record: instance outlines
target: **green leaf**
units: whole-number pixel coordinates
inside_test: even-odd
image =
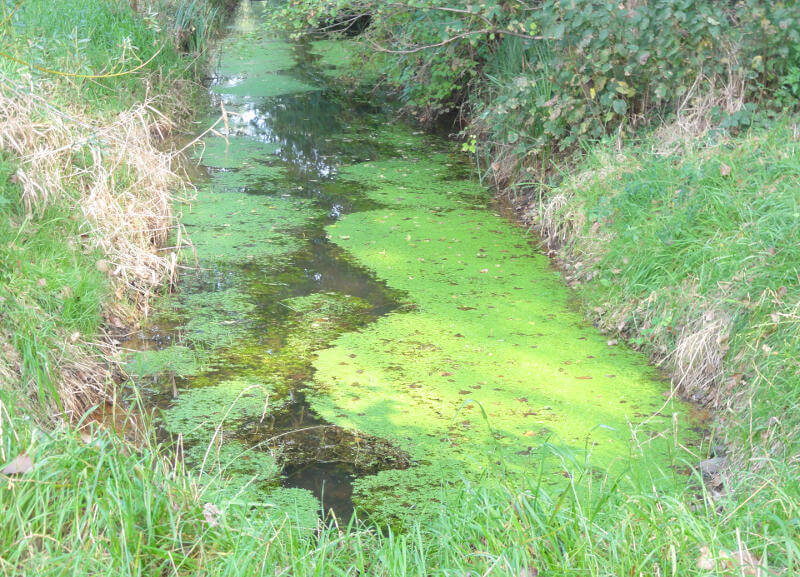
[[[625,100],[619,99],[615,99],[612,105],[615,112],[620,115],[624,115],[627,111],[627,104]]]

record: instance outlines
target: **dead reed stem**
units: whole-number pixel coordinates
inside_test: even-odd
[[[43,97],[0,76],[0,147],[14,154],[18,160],[17,179],[21,187],[24,209],[32,216],[38,216],[54,205],[69,206],[81,224],[80,238],[74,240],[89,250],[101,250],[105,258],[97,262],[98,270],[107,273],[116,298],[108,303],[104,316],[117,326],[147,312],[149,299],[158,288],[176,281],[177,257],[183,235],[177,234],[177,242],[168,242],[179,226],[173,212],[174,194],[183,190],[183,181],[172,171],[177,152],[160,150],[164,128],[170,128],[168,119],[154,108],[150,100],[138,104],[110,119],[101,121],[55,107]],[[113,383],[120,374],[117,344],[111,337],[102,337],[99,343],[76,342],[64,334],[62,349],[54,352],[54,377],[63,411],[78,419],[91,407],[109,400],[113,394]],[[19,371],[12,359],[0,363],[0,381]]]

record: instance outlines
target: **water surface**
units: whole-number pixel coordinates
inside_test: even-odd
[[[423,133],[397,119],[388,104],[358,102],[348,97],[334,67],[346,64],[346,48],[330,41],[294,44],[272,38],[264,28],[264,3],[243,2],[228,38],[219,49],[218,73],[210,89],[210,119],[225,109],[227,134],[207,136],[195,152],[203,171],[195,201],[183,209],[183,222],[195,248],[183,255],[187,266],[178,294],[163,298],[130,366],[142,376],[152,375],[148,397],[163,410],[163,430],[179,440],[187,463],[232,499],[266,507],[267,515],[288,511],[313,523],[318,506],[347,517],[355,504],[382,521],[427,514],[447,502],[450,484],[531,476],[544,464],[545,482],[559,482],[568,459],[588,460],[599,473],[632,469],[655,478],[663,474],[676,439],[672,436],[673,413],[683,420],[683,408],[665,401],[666,386],[638,353],[612,345],[571,306],[569,291],[523,231],[500,215],[452,143]]]

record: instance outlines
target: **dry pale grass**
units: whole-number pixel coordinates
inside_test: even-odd
[[[615,190],[615,181],[638,169],[638,164],[634,159],[626,158],[624,164],[619,163],[618,152],[601,154],[598,150],[596,161],[590,169],[571,174],[559,185],[557,194],[544,187],[540,188],[525,201],[525,205],[522,209],[522,220],[538,232],[545,241],[548,249],[555,251],[563,247],[574,248],[580,246],[579,254],[572,254],[565,256],[565,261],[574,261],[593,262],[602,253],[609,234],[603,222],[592,222],[587,234],[587,212],[575,192],[586,186],[591,182],[602,185],[607,182],[609,191]]]
[[[720,402],[719,393],[722,379],[725,373],[723,363],[729,347],[730,327],[730,319],[724,314],[712,309],[688,315],[693,321],[683,326],[677,338],[674,349],[667,358],[672,368],[673,382],[679,393],[696,401],[717,406]]]
[[[8,387],[13,383],[15,378],[19,373],[19,356],[16,350],[10,343],[8,336],[0,331],[0,389]]]
[[[164,250],[172,232],[176,229],[172,192],[181,182],[172,170],[173,155],[158,149],[159,133],[153,131],[153,126],[163,126],[164,117],[147,102],[132,107],[108,123],[77,117],[54,108],[38,96],[24,92],[5,82],[0,87],[0,146],[15,153],[19,157],[18,181],[22,187],[25,209],[36,215],[58,202],[71,203],[84,219],[87,233],[84,238],[94,248],[101,248],[108,261],[98,263],[98,268],[108,272],[120,296],[125,295],[141,308],[146,309],[148,299],[155,288],[176,278],[176,250]]]
[[[499,190],[506,188],[513,180],[520,170],[520,160],[518,156],[512,152],[507,148],[497,148],[494,160],[489,167],[494,187]]]
[[[585,214],[582,210],[576,210],[575,203],[570,201],[569,197],[564,194],[555,194],[546,199],[542,204],[542,211],[538,218],[550,248],[557,248],[566,244],[583,229],[586,223]]]
[[[79,421],[89,412],[108,403],[113,396],[114,387],[119,369],[115,360],[116,356],[113,343],[110,339],[104,339],[99,343],[71,343],[67,340],[56,354],[54,365],[58,369],[57,381],[59,406],[57,410],[60,416],[74,422]]]
[[[35,217],[56,204],[73,208],[84,229],[79,239],[72,239],[88,249],[100,249],[106,257],[97,262],[98,269],[108,275],[116,296],[107,306],[105,316],[118,329],[123,328],[124,320],[147,313],[149,299],[158,288],[176,280],[177,251],[183,239],[173,212],[173,192],[181,189],[182,181],[172,170],[175,154],[158,149],[163,129],[169,127],[169,121],[148,102],[138,104],[105,122],[55,108],[45,98],[13,84],[7,78],[0,78],[0,147],[12,152],[20,162],[17,174],[25,210]],[[52,380],[56,383],[62,410],[73,419],[80,418],[90,407],[107,402],[113,396],[113,383],[120,373],[116,340],[104,336],[94,343],[88,343],[69,335],[63,335],[61,350],[53,352]],[[0,363],[0,380],[18,381],[20,372],[14,362],[7,359]],[[176,230],[177,242],[167,246]],[[12,350],[7,341],[0,344]]]
[[[745,106],[746,79],[739,64],[738,51],[734,46],[730,46],[727,51],[726,65],[727,69],[725,74],[709,74],[701,73],[690,88],[676,111],[674,120],[659,127],[655,133],[658,144],[655,148],[656,154],[671,155],[690,147],[715,124],[712,114],[716,111],[731,114],[738,112]]]

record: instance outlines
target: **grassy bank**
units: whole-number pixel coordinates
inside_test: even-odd
[[[521,200],[524,220],[542,234],[588,314],[612,338],[625,338],[670,372],[675,390],[710,411],[708,438],[723,467],[704,478],[720,509],[729,513],[748,511],[747,532],[757,539],[769,533],[771,522],[787,523],[787,546],[796,550],[800,535],[797,527],[800,423],[797,413],[800,372],[797,365],[799,322],[797,227],[800,182],[796,119],[790,116],[779,122],[770,122],[737,135],[704,135],[687,139],[667,153],[663,149],[665,127],[619,149],[614,142],[599,143],[555,186],[536,185],[534,195]],[[705,525],[711,518],[692,512],[693,521]],[[796,554],[785,566],[790,573],[797,570]]]
[[[2,149],[0,191],[2,274],[0,312],[6,394],[13,396],[6,405],[19,406],[44,418],[79,419],[91,406],[107,402],[120,376],[115,364],[116,343],[109,332],[120,331],[147,308],[149,296],[174,275],[175,257],[165,248],[175,224],[172,213],[172,196],[180,181],[172,172],[173,155],[160,149],[160,141],[190,112],[185,106],[202,63],[200,21],[213,25],[220,7],[191,3],[192,14],[177,20],[188,8],[179,4],[139,6],[139,13],[125,2],[106,1],[90,6],[77,2],[54,4],[32,0],[20,3],[3,2],[0,68],[0,145]],[[197,37],[189,52],[184,42],[189,29]]]
[[[611,333],[619,333],[644,348],[672,372],[674,385],[682,394],[718,412],[723,420],[717,438],[747,452],[740,457],[772,457],[795,466],[799,422],[795,417],[798,387],[798,269],[800,258],[797,245],[800,174],[795,118],[788,117],[785,121],[756,128],[737,136],[700,137],[669,153],[659,150],[659,132],[616,151],[610,144],[597,144],[569,176],[531,203],[525,217],[539,229],[564,263],[567,277],[576,286],[592,316]]]
[[[130,4],[118,1],[53,3],[29,0],[22,2],[0,2],[0,416],[0,461],[14,469],[15,458],[33,454],[32,438],[59,444],[75,435],[69,427],[95,420],[132,434],[113,413],[121,408],[113,404],[125,379],[118,365],[119,343],[114,337],[146,312],[148,300],[174,273],[174,259],[166,243],[176,224],[172,214],[172,196],[181,183],[172,170],[173,155],[161,150],[161,140],[190,113],[181,103],[188,103],[203,61],[201,49],[222,7],[197,3]],[[46,491],[33,501],[18,500],[13,478],[2,477],[3,524],[8,528],[0,546],[0,570],[4,574],[30,574],[36,564],[36,552],[47,540],[58,540],[69,524]],[[58,461],[49,472],[55,476],[40,487],[56,492],[67,486],[65,461]],[[63,526],[43,525],[37,533],[36,519],[51,513],[60,516]],[[86,499],[102,497],[81,488]],[[61,572],[73,561],[61,558]],[[30,504],[27,517],[18,515]],[[38,470],[41,457],[33,457]]]

